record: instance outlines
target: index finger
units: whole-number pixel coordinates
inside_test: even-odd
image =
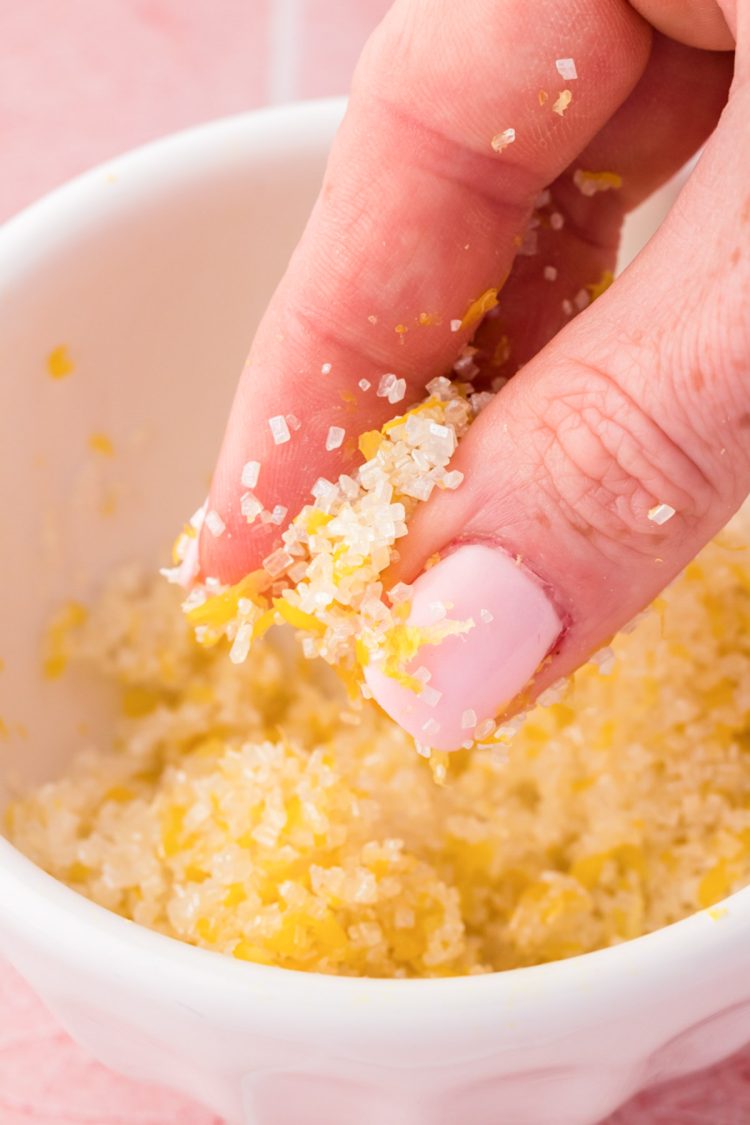
[[[539,190],[556,178],[626,98],[646,66],[650,29],[624,0],[576,0],[561,8],[557,0],[539,0],[531,25],[528,6],[518,0],[399,0],[368,44],[355,76],[350,106],[335,142],[323,186],[299,246],[259,328],[238,387],[207,503],[215,514],[200,537],[201,572],[231,582],[261,564],[286,522],[303,506],[317,477],[335,478],[357,461],[356,436],[393,416],[395,402],[413,400],[430,378],[447,370],[507,277]]]

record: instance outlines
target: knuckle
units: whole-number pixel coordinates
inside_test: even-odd
[[[715,499],[715,488],[684,446],[679,446],[607,369],[579,359],[556,373],[534,400],[538,476],[537,484],[551,506],[563,514],[569,524],[587,537],[606,554],[629,549],[638,554],[653,554],[655,543],[666,532],[648,518],[649,509],[664,502],[676,509],[682,523],[698,524]]]

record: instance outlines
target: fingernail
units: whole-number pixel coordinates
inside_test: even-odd
[[[455,621],[474,621],[472,629],[460,636],[448,636],[436,645],[424,645],[405,670],[411,673],[425,667],[430,674],[427,690],[418,695],[383,672],[381,664],[370,664],[364,674],[375,699],[388,714],[420,742],[438,750],[454,750],[473,737],[472,720],[479,724],[500,714],[523,689],[562,631],[562,621],[539,580],[502,550],[479,544],[462,546],[421,575],[413,584],[409,624],[428,626],[446,617]]]

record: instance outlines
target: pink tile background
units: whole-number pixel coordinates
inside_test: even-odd
[[[183,126],[275,101],[345,92],[355,59],[367,34],[388,7],[385,0],[0,0],[0,221],[72,175],[123,150]],[[220,1125],[212,1115],[168,1093],[137,1085],[106,1071],[77,1049],[11,968],[0,963],[0,1125]],[[611,1119],[609,1125],[739,1125],[750,1122],[750,1048],[722,1067],[635,1100]]]

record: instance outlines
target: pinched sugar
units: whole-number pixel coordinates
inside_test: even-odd
[[[173,588],[131,572],[114,581],[87,613],[68,614],[67,658],[108,681],[122,701],[122,715],[96,754],[81,741],[81,754],[64,775],[11,803],[5,829],[15,844],[52,874],[107,908],[163,933],[239,959],[316,972],[376,976],[438,976],[499,970],[567,957],[636,937],[703,909],[750,882],[750,767],[746,737],[750,721],[750,553],[734,530],[707,547],[634,630],[611,643],[617,658],[608,676],[590,663],[568,685],[554,684],[524,722],[512,719],[492,738],[511,739],[505,750],[474,747],[442,759],[423,744],[426,761],[413,752],[413,742],[373,704],[347,701],[344,689],[320,662],[301,664],[284,646],[256,638],[243,664],[230,663],[221,647],[198,648],[177,613]],[[232,660],[243,657],[249,628],[241,622],[233,633]],[[463,729],[474,729],[478,715],[466,709]],[[430,684],[418,666],[414,676],[423,693]],[[254,603],[240,596],[237,611],[249,612]],[[367,607],[382,605],[374,591]]]
[[[436,486],[451,489],[461,485],[463,474],[447,467],[460,439],[477,413],[492,399],[492,394],[474,394],[470,385],[440,377],[429,382],[425,401],[360,438],[360,449],[366,459],[359,470],[334,482],[320,477],[311,488],[313,503],[304,507],[281,536],[282,545],[265,559],[262,568],[233,587],[210,591],[215,597],[187,611],[202,643],[213,644],[224,636],[231,642],[240,623],[250,623],[253,637],[262,635],[272,622],[291,623],[306,639],[305,654],[321,656],[335,666],[352,687],[362,685],[364,665],[377,660],[386,673],[414,691],[418,686],[408,667],[422,645],[438,643],[445,636],[464,633],[475,624],[447,618],[424,627],[407,626],[408,599],[387,598],[380,575],[395,561],[396,543],[407,533],[408,521],[418,503],[428,500]],[[381,378],[377,394],[392,400],[403,392],[406,382],[390,372]],[[343,442],[344,429],[330,426],[326,446],[333,451]],[[238,610],[238,598],[249,600],[251,609]],[[246,508],[255,513],[252,500],[243,500]]]

